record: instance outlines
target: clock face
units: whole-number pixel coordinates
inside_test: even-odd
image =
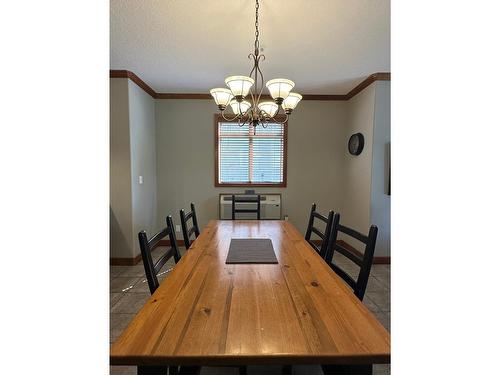
[[[364,136],[360,133],[356,133],[351,136],[349,140],[348,145],[349,153],[353,155],[357,155],[361,154],[362,151],[364,146]]]

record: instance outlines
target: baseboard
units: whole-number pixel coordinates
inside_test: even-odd
[[[131,258],[110,258],[110,265],[115,266],[132,266],[136,265],[140,262],[141,258],[141,257],[140,253],[138,256]]]

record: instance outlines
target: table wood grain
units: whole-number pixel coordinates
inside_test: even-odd
[[[369,364],[390,362],[390,335],[371,312],[355,297],[353,293],[306,242],[301,233],[288,221],[220,221],[212,220],[182,258],[111,348],[110,359],[112,365],[235,365],[258,364]],[[225,264],[231,238],[271,238],[279,264]]]

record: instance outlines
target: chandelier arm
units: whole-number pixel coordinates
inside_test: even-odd
[[[224,120],[231,122],[238,118],[239,115],[236,115],[232,118],[226,118],[224,114],[224,111],[221,111],[221,115]]]
[[[249,75],[250,78],[256,69],[257,65],[257,59],[255,55],[253,54],[249,54],[248,58],[253,58],[254,62],[253,64],[254,64],[252,69]],[[254,94],[252,88],[250,89],[250,93],[252,101],[252,107],[256,107],[256,103]],[[255,85],[257,85],[257,83],[259,82],[255,81]],[[256,92],[255,88],[254,89]]]
[[[260,101],[260,100],[264,87],[264,80],[262,71],[260,69],[259,62],[260,58],[262,58],[264,62],[265,58],[265,55],[259,55],[256,66],[257,70],[260,75],[261,81],[261,87],[257,100],[257,105]],[[256,82],[257,80],[257,71],[256,73]]]
[[[249,124],[250,117],[248,116],[247,115],[245,120],[244,118],[244,122],[240,125],[238,126],[242,127],[246,125],[247,125],[247,123]]]
[[[285,114],[285,119],[282,121],[277,120],[275,117],[277,114],[274,114],[276,115],[271,118],[273,121],[274,122],[281,124],[285,124],[288,120],[289,116],[288,114]]]

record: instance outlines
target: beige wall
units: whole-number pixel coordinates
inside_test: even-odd
[[[371,223],[378,226],[378,232],[376,248],[376,255],[381,256],[390,256],[390,238],[391,202],[390,197],[387,193],[387,181],[389,169],[389,163],[387,149],[391,137],[390,98],[390,82],[384,81],[377,81],[374,86],[376,91],[375,96],[374,130],[373,143],[372,177],[371,194]]]
[[[137,238],[137,233],[142,230],[146,230],[147,233],[151,233],[155,230],[156,224],[156,208],[157,202],[156,191],[157,187],[156,174],[155,117],[155,100],[133,82],[129,80],[128,84],[129,96],[129,116],[130,138],[131,180],[132,204],[132,222],[133,252],[134,256],[140,254],[140,250]],[[139,185],[139,176],[143,177],[143,183]]]
[[[344,204],[341,211],[341,222],[363,233],[368,233],[369,225],[374,224],[379,228],[375,256],[390,256],[390,196],[386,195],[386,180],[388,169],[388,163],[386,151],[387,144],[390,140],[390,82],[384,81],[378,81],[368,87],[348,102],[348,119],[344,137]],[[365,146],[363,152],[358,156],[350,155],[347,148],[347,143],[350,136],[360,131],[365,137]],[[351,245],[361,248],[361,244],[356,240],[343,236],[339,237],[349,241]]]
[[[137,256],[140,252],[137,239],[137,234],[140,230],[144,229],[150,232],[154,231],[156,216],[156,169],[154,100],[133,82],[127,79],[118,78],[110,80],[110,230],[110,250],[112,258],[129,258]],[[139,176],[143,176],[144,184],[139,184]]]
[[[214,133],[213,116],[216,108],[211,100],[154,100],[131,81],[124,79],[111,79],[111,256],[116,257],[132,257],[139,254],[137,234],[142,229],[152,233],[165,226],[165,215],[172,214],[175,223],[179,225],[179,209],[188,208],[191,201],[196,204],[200,225],[205,226],[208,220],[217,218],[219,193],[240,192],[245,188],[215,188],[214,183]],[[390,139],[390,82],[376,82],[348,101],[303,101],[290,118],[288,132],[288,188],[257,188],[257,192],[278,192],[282,194],[283,213],[304,233],[311,203],[317,202],[319,211],[325,213],[330,209],[340,212],[343,223],[365,233],[373,222],[379,227],[376,256],[390,255],[390,197],[385,194],[386,155],[385,148]],[[347,142],[350,135],[359,131],[365,135],[365,148],[361,155],[353,156],[348,153]],[[144,184],[138,184],[139,175],[144,177]]]
[[[372,84],[352,99],[347,103],[348,111],[348,119],[344,133],[343,144],[344,174],[343,178],[344,192],[344,204],[340,213],[342,223],[363,233],[367,233],[370,223],[370,214],[371,204],[370,200],[371,188],[371,179],[374,112],[375,92],[375,85]],[[360,132],[364,135],[365,144],[362,152],[359,156],[354,156],[349,153],[347,145],[351,135]],[[352,245],[356,247],[360,244],[353,242]]]
[[[131,257],[133,253],[132,222],[131,172],[130,145],[129,120],[128,99],[128,79],[111,79],[110,82],[110,249],[111,257]]]
[[[175,222],[179,224],[179,209],[188,208],[191,201],[196,204],[200,225],[204,226],[211,219],[217,218],[218,208],[218,194],[224,192],[241,192],[244,188],[214,188],[214,131],[213,118],[216,108],[212,100],[156,100],[156,112],[158,204],[158,214],[157,229],[164,225],[165,216],[171,213]],[[281,192],[283,200],[283,214],[288,215],[291,222],[304,232],[311,204],[316,202],[320,211],[324,212],[331,208],[335,209],[342,205],[343,143],[344,125],[346,121],[346,104],[342,102],[324,101],[302,101],[299,108],[290,118],[288,132],[288,188],[257,188],[261,192]]]

